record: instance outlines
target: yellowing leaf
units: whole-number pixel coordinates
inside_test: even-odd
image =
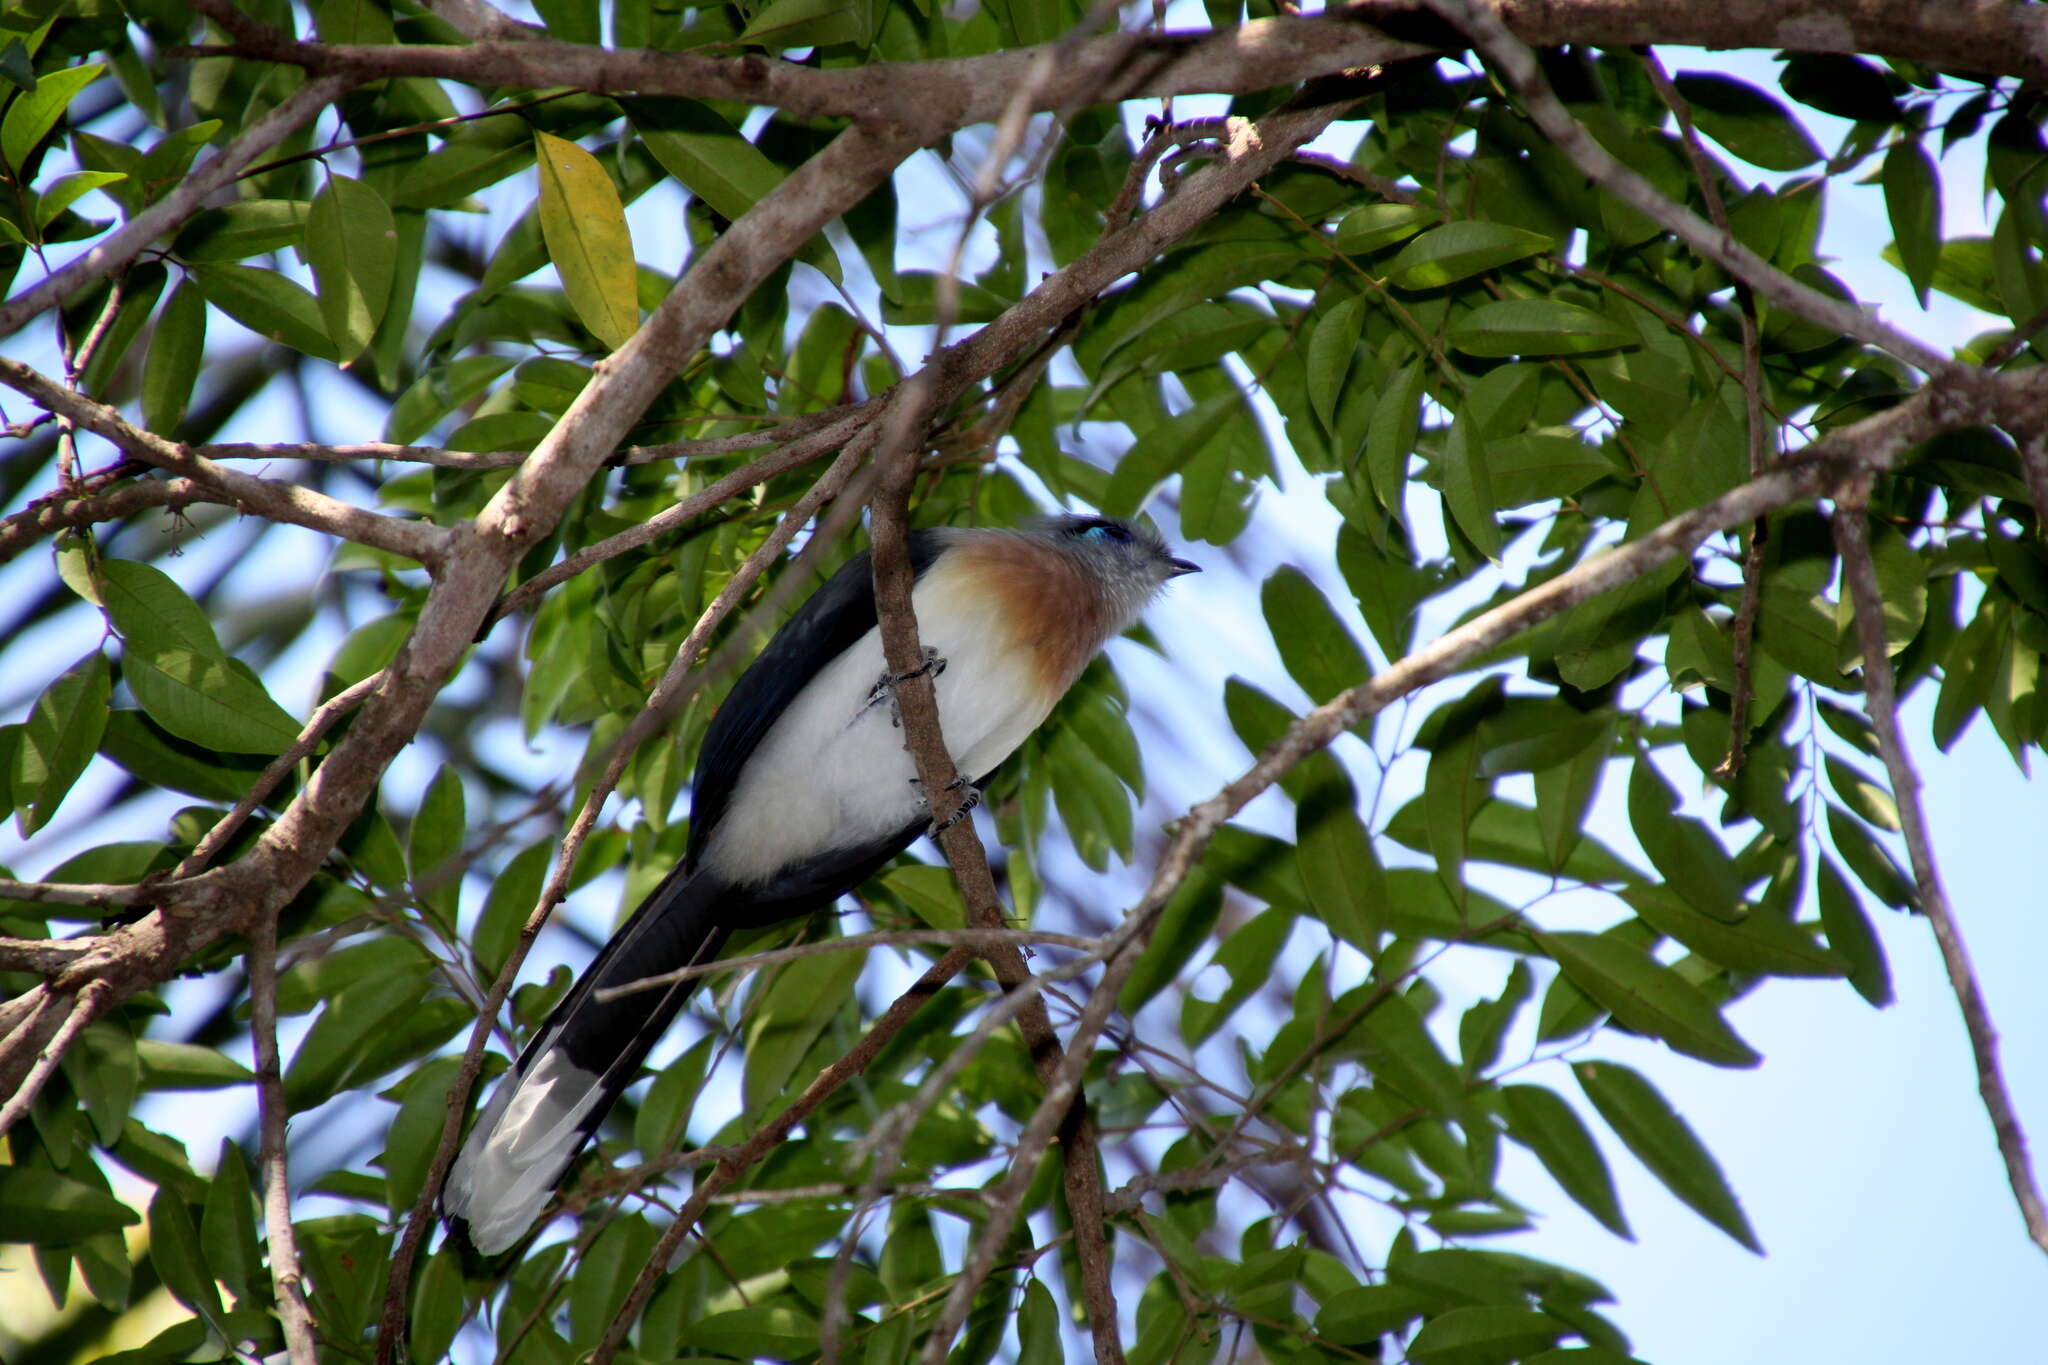
[[[622,345],[639,327],[637,276],[630,234],[616,188],[596,159],[576,144],[541,132],[534,133],[540,174],[540,213],[543,236],[570,303],[580,320],[611,350]]]

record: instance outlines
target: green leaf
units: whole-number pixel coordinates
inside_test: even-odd
[[[1846,963],[1806,931],[1764,908],[1753,909],[1733,923],[1703,913],[1687,902],[1675,887],[1650,885],[1629,888],[1620,893],[1646,924],[1717,964],[1738,971],[1802,977],[1839,977],[1846,973]]]
[[[140,1223],[141,1219],[128,1205],[106,1191],[42,1168],[12,1165],[0,1168],[0,1240],[37,1245],[64,1245]]]
[[[1411,361],[1395,374],[1379,393],[1368,425],[1362,465],[1378,502],[1400,518],[1408,462],[1416,447],[1419,432],[1420,400],[1425,389],[1420,361]],[[1390,658],[1398,658],[1401,652],[1374,628]]]
[[[152,1091],[201,1090],[253,1083],[255,1076],[247,1067],[211,1047],[147,1038],[137,1040],[136,1047],[143,1086]]]
[[[122,677],[151,719],[175,736],[211,749],[239,753],[278,753],[295,741],[301,726],[272,700],[250,671],[224,654],[204,613],[170,577],[151,566],[124,560],[106,560],[101,567],[108,615],[123,639]]]
[[[321,1104],[344,1089],[376,1044],[402,1027],[404,1017],[420,1008],[427,984],[424,963],[415,968],[366,977],[337,992],[326,1004],[296,1049],[283,1075],[284,1094],[291,1112],[301,1112]]]
[[[1451,346],[1466,354],[1484,357],[1533,356],[1587,353],[1629,346],[1637,342],[1634,334],[1594,310],[1553,299],[1506,299],[1480,305],[1453,325],[1446,336]]]
[[[1233,932],[1217,949],[1211,962],[1227,971],[1231,984],[1214,1001],[1204,1000],[1191,990],[1183,997],[1181,1015],[1182,1036],[1193,1046],[1212,1036],[1239,1007],[1270,982],[1273,964],[1293,931],[1295,915],[1283,909],[1267,909]]]
[[[1317,323],[1308,339],[1304,366],[1310,403],[1326,428],[1335,429],[1337,410],[1360,343],[1366,299],[1361,295],[1352,295],[1329,310]]]
[[[1628,797],[1629,823],[1643,849],[1668,884],[1704,914],[1731,924],[1741,919],[1744,877],[1719,841],[1700,821],[1676,814],[1677,798],[1647,751],[1639,751],[1631,769]]]
[[[1864,825],[1839,806],[1827,803],[1827,821],[1830,837],[1837,851],[1862,883],[1881,900],[1895,908],[1906,909],[1913,905],[1916,895],[1913,882],[1900,868],[1889,852],[1877,842]]]
[[[1716,1161],[1682,1119],[1648,1080],[1626,1066],[1609,1062],[1584,1062],[1574,1065],[1574,1072],[1589,1100],[1628,1147],[1674,1195],[1742,1245],[1761,1255],[1762,1249]]]
[[[247,1305],[266,1287],[267,1275],[257,1241],[258,1212],[246,1164],[240,1151],[230,1139],[222,1139],[213,1176],[209,1181],[198,1232],[205,1265],[234,1295],[238,1304]]]
[[[1217,436],[1231,418],[1243,411],[1244,397],[1235,391],[1208,397],[1186,411],[1160,421],[1144,431],[1118,461],[1099,505],[1106,515],[1126,517],[1134,516],[1158,485],[1200,454]]]
[[[1493,513],[1494,497],[1489,478],[1487,453],[1471,422],[1462,414],[1455,419],[1442,441],[1441,462],[1443,467],[1444,501],[1457,526],[1480,552],[1497,562],[1502,548],[1501,532]]]
[[[305,255],[317,281],[320,314],[345,368],[367,349],[385,312],[396,270],[399,243],[395,221],[382,196],[367,183],[333,174],[312,202],[305,225]]]
[[[1548,1347],[1572,1330],[1559,1320],[1534,1309],[1502,1305],[1459,1307],[1428,1320],[1407,1347],[1408,1357],[1422,1365],[1506,1365]]]
[[[1398,288],[1416,290],[1435,288],[1554,248],[1556,244],[1549,236],[1496,222],[1464,220],[1430,230],[1408,243],[1387,267],[1387,280]]]
[[[1699,129],[1741,159],[1770,171],[1792,171],[1821,160],[1823,153],[1780,101],[1746,82],[1719,73],[1688,71],[1677,74],[1673,83],[1691,107],[1691,113]]]
[[[1018,1365],[1060,1365],[1065,1358],[1060,1317],[1051,1293],[1040,1280],[1035,1277],[1026,1282],[1023,1301],[1018,1316],[1019,1351],[1016,1360]]]
[[[1349,781],[1327,780],[1314,783],[1303,795],[1297,809],[1297,858],[1303,884],[1319,918],[1335,935],[1372,956],[1378,954],[1383,928],[1387,891],[1385,873],[1373,849],[1370,835],[1356,811],[1356,796]]]
[[[1899,262],[1924,310],[1941,256],[1942,196],[1939,178],[1932,160],[1917,138],[1894,141],[1882,164],[1880,178]]]
[[[404,1081],[399,1108],[386,1133],[382,1163],[386,1175],[385,1196],[394,1218],[402,1218],[417,1198],[438,1145],[447,1114],[448,1095],[460,1066],[460,1058],[442,1057],[425,1064]]]
[[[184,1200],[170,1188],[159,1188],[149,1205],[148,1223],[151,1260],[169,1293],[210,1323],[218,1322],[224,1313],[213,1273],[208,1267],[198,1233]]]
[[[206,337],[207,305],[200,288],[190,279],[178,284],[161,312],[152,333],[142,379],[142,401],[145,424],[153,431],[171,436],[186,413],[203,361]]]
[[[256,334],[319,359],[336,359],[334,344],[326,334],[317,299],[300,285],[277,272],[229,263],[193,265],[189,274],[207,301]]]
[[[94,1023],[62,1057],[63,1070],[91,1119],[94,1132],[103,1146],[111,1146],[120,1140],[138,1089],[140,1076],[135,1040],[126,1020],[117,1016]]]
[[[575,143],[535,130],[535,149],[540,171],[540,215],[544,239],[570,302],[581,322],[610,350],[620,348],[639,328],[638,277],[631,239],[616,186],[593,156]]]
[[[1444,1307],[1445,1299],[1408,1286],[1382,1283],[1346,1289],[1323,1302],[1315,1320],[1317,1333],[1343,1346],[1375,1346],[1383,1335],[1402,1331],[1417,1318]]]
[[[414,889],[424,903],[438,911],[451,928],[465,868],[462,856],[467,828],[463,783],[452,765],[442,765],[421,800],[409,832],[407,861]]]
[[[19,728],[12,773],[13,800],[21,812],[18,824],[24,838],[48,823],[97,750],[109,715],[111,675],[107,659],[96,649],[73,664],[40,694],[26,722]]]
[[[1324,596],[1308,577],[1291,566],[1282,566],[1266,580],[1260,593],[1264,615],[1288,672],[1316,704],[1326,702],[1345,690],[1365,681],[1370,671],[1364,653]]]
[[[39,233],[50,226],[60,215],[86,193],[119,183],[127,178],[123,173],[104,171],[86,171],[63,176],[35,198],[35,225]]]
[[[880,879],[883,886],[903,901],[917,918],[934,928],[950,930],[963,929],[966,923],[966,911],[951,869],[945,866],[918,864],[894,868]]]
[[[188,263],[226,263],[302,245],[310,206],[305,201],[284,199],[251,199],[233,201],[194,215],[173,241],[171,254]]]
[[[688,1322],[676,1347],[688,1347],[744,1359],[761,1357],[798,1358],[817,1353],[820,1331],[817,1320],[788,1302],[777,1301],[712,1314]]]
[[[32,90],[14,98],[0,124],[0,156],[7,168],[18,176],[26,169],[30,155],[56,125],[73,98],[105,70],[104,63],[89,63],[40,75],[35,81]]]
[[[1892,1002],[1893,990],[1887,961],[1881,941],[1860,900],[1833,861],[1822,854],[1816,880],[1820,915],[1830,946],[1849,963],[1849,982],[1868,1002],[1881,1008]]]
[[[1426,206],[1395,203],[1367,204],[1351,211],[1337,224],[1334,239],[1337,249],[1348,254],[1363,254],[1376,251],[1412,236],[1437,220],[1437,215]]]
[[[755,15],[737,40],[742,43],[753,42],[776,48],[810,47],[863,41],[864,31],[861,7],[853,0],[770,0],[769,4]]]
[[[1509,1135],[1531,1150],[1568,1195],[1617,1236],[1634,1240],[1620,1208],[1608,1166],[1586,1125],[1568,1103],[1547,1087],[1514,1085],[1502,1088]]]
[[[795,1096],[786,1089],[800,1062],[850,997],[865,957],[859,950],[841,950],[799,959],[784,966],[758,998],[746,1034],[744,1096],[748,1114],[764,1116],[775,1112]]]
[[[1577,932],[1534,933],[1538,946],[1551,955],[1571,981],[1628,1028],[1663,1041],[1682,1052],[1722,1066],[1750,1067],[1763,1060],[1726,1024],[1708,997],[1677,972],[1656,961],[1648,952],[1612,935]]]

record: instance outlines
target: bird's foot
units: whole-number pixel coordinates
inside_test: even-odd
[[[935,840],[942,834],[968,817],[982,801],[982,792],[964,776],[959,776],[946,786],[946,791],[959,791],[963,793],[959,806],[942,820],[931,822],[926,833]],[[913,785],[922,786],[918,779],[912,779]]]
[[[945,671],[947,662],[934,646],[926,645],[923,649],[923,662],[916,668],[903,673],[885,672],[871,690],[866,705],[871,707],[886,700],[890,704],[892,725],[900,729],[901,717],[896,700],[896,689],[900,684],[920,676],[937,677]]]

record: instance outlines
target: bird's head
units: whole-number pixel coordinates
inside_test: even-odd
[[[1090,515],[1062,514],[1046,518],[1030,529],[1067,555],[1094,584],[1119,631],[1130,624],[1169,579],[1200,570],[1200,566],[1171,554],[1163,539],[1151,528],[1119,519]]]

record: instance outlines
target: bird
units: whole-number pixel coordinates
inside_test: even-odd
[[[599,991],[713,961],[731,933],[782,922],[830,906],[931,829],[930,808],[903,742],[893,689],[908,676],[890,673],[881,646],[869,550],[853,556],[791,616],[737,681],[706,729],[694,775],[686,853],[600,951],[503,1077],[459,1149],[442,1194],[442,1214],[457,1245],[489,1258],[514,1247],[542,1216],[554,1190],[696,986],[699,977],[601,1000]],[[1200,567],[1173,554],[1153,529],[1116,518],[1064,513],[1014,528],[927,528],[908,535],[915,612],[947,748],[959,772],[971,779],[968,807],[994,770],[1042,723],[1096,652],[1131,625],[1167,582]]]

